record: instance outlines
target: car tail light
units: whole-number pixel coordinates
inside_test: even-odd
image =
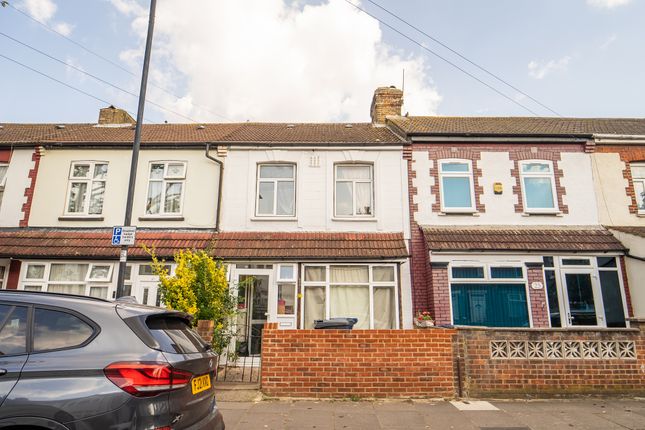
[[[185,387],[190,381],[192,373],[185,371],[175,369],[166,363],[142,362],[119,362],[108,365],[104,370],[105,375],[113,383],[123,390],[134,396],[141,397],[147,397],[156,395],[160,393],[179,389]]]

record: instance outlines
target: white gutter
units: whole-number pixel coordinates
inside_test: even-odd
[[[593,137],[596,143],[609,144],[619,144],[638,145],[645,144],[645,135],[634,135],[612,134],[593,134]]]

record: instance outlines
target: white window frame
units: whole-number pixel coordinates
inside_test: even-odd
[[[296,277],[297,269],[295,264],[280,264],[278,265],[277,276],[277,282],[292,283],[296,282],[297,276]],[[283,278],[281,275],[281,268],[283,267],[287,267],[287,266],[292,268],[292,277],[290,278]]]
[[[637,213],[641,215],[645,214],[645,209],[640,209],[639,206],[641,200],[638,199],[636,188],[636,183],[641,183],[645,191],[645,175],[641,176],[634,175],[634,167],[639,167],[645,169],[645,162],[635,162],[630,164],[630,171],[632,179],[632,184],[634,191],[634,195],[636,199]]]
[[[3,273],[2,271],[2,276],[0,276],[0,289],[6,289],[6,281],[7,283],[8,274],[10,266],[9,264],[1,263],[0,261],[0,269],[4,269]]]
[[[394,292],[395,322],[394,330],[400,328],[399,317],[399,282],[397,264],[392,263],[309,263],[303,265],[300,275],[302,288],[302,295],[300,307],[302,310],[300,317],[300,327],[304,328],[305,322],[304,316],[305,302],[305,289],[308,287],[324,287],[325,293],[325,319],[330,318],[331,292],[331,287],[338,284],[331,282],[330,276],[331,274],[330,268],[333,266],[367,266],[369,275],[367,283],[363,282],[354,283],[344,282],[340,285],[349,286],[354,285],[358,287],[368,286],[369,290],[369,310],[370,316],[369,329],[374,329],[374,288],[392,288]],[[391,267],[394,273],[394,277],[393,281],[377,282],[373,280],[373,267]],[[305,281],[305,273],[307,267],[325,267],[325,281]]]
[[[521,186],[524,212],[529,214],[534,213],[538,214],[543,213],[559,213],[559,208],[558,197],[555,179],[554,163],[549,160],[542,160],[536,159],[534,160],[523,160],[519,162],[519,178]],[[553,208],[529,208],[527,205],[527,194],[525,184],[525,178],[533,178],[550,179],[553,202]],[[549,166],[550,172],[548,173],[525,173],[523,167],[528,164],[544,164]]]
[[[103,214],[103,210],[105,205],[105,193],[107,190],[107,176],[109,173],[109,161],[72,161],[70,165],[68,180],[68,184],[64,209],[64,215],[67,216],[92,217],[99,217]],[[86,183],[87,185],[85,199],[83,203],[83,210],[79,212],[69,212],[69,206],[73,185],[75,183]],[[94,182],[104,182],[104,198],[100,213],[96,214],[90,214],[89,210],[92,190]],[[74,177],[73,174],[76,165],[89,165],[89,177],[84,178]],[[108,167],[108,171],[105,179],[94,179],[95,165],[106,164]]]
[[[183,215],[183,209],[186,185],[187,169],[187,161],[169,160],[158,160],[156,161],[150,161],[148,167],[148,182],[146,190],[146,197],[144,203],[144,213],[146,217],[177,217]],[[182,184],[181,189],[181,194],[179,200],[179,212],[165,212],[166,192],[166,183],[169,182],[175,183],[178,182]],[[150,197],[150,186],[152,182],[159,182],[162,184],[161,189],[161,198],[159,212],[153,213],[148,211],[148,201]],[[170,176],[168,173],[168,169],[170,164],[179,164],[183,166],[183,175],[179,176]],[[159,179],[154,179],[151,177],[152,173],[152,166],[158,164],[164,164],[164,170],[163,177]]]
[[[73,284],[79,285],[83,284],[85,288],[84,295],[89,296],[91,287],[107,287],[106,299],[111,299],[111,291],[115,289],[115,279],[110,279],[113,273],[113,268],[116,263],[112,262],[107,262],[95,263],[87,261],[74,261],[62,260],[60,261],[27,261],[23,263],[20,276],[19,289],[24,290],[26,286],[39,286],[41,292],[48,292],[50,285]],[[88,270],[83,281],[49,281],[52,264],[88,264]],[[92,279],[89,278],[93,266],[107,266],[111,266],[108,278],[104,280]],[[44,266],[44,269],[42,278],[27,278],[27,273],[29,266]]]
[[[114,265],[112,264],[107,263],[103,264],[97,263],[91,263],[88,270],[86,277],[86,282],[110,282],[110,280],[112,276]],[[102,278],[91,278],[91,274],[94,267],[98,267],[96,266],[107,266],[108,268],[108,273],[106,277]]]
[[[367,162],[357,162],[355,163],[342,162],[334,164],[333,202],[334,214],[334,218],[344,219],[361,218],[375,218],[376,209],[374,164]],[[338,182],[352,182],[352,215],[341,215],[337,214],[337,200],[336,191]],[[371,214],[358,214],[356,206],[356,183],[369,183],[371,186]],[[338,167],[369,167],[370,171],[370,180],[364,179],[338,179]]]
[[[474,187],[474,177],[472,160],[462,159],[441,159],[437,161],[438,165],[439,179],[439,190],[440,195],[441,211],[445,213],[472,213],[476,212],[476,205]],[[446,207],[444,200],[445,195],[443,181],[444,178],[451,178],[468,178],[469,184],[471,206],[467,207]],[[448,164],[455,163],[468,165],[468,172],[443,172],[443,166],[444,163]]]
[[[7,167],[7,169],[5,173],[1,178],[0,176],[0,205],[2,204],[3,196],[5,188],[8,169],[9,164],[4,162],[0,162],[0,167]]]
[[[255,208],[255,217],[271,218],[273,217],[284,218],[295,218],[297,213],[297,164],[290,162],[279,162],[273,163],[270,162],[266,163],[258,163],[256,171],[256,185]],[[278,182],[292,182],[294,187],[293,214],[277,214],[278,196]],[[271,214],[263,214],[259,213],[260,183],[273,183],[273,209]],[[293,174],[292,178],[261,178],[260,175],[261,168],[265,166],[280,167],[293,167]]]

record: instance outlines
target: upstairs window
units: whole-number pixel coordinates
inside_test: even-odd
[[[635,197],[637,202],[638,212],[641,213],[645,213],[645,161],[640,163],[631,163],[631,169],[632,179],[634,186]]]
[[[186,163],[182,162],[154,162],[150,164],[148,195],[146,203],[146,215],[176,215],[181,214],[183,196],[186,174]]]
[[[108,164],[104,162],[72,162],[70,170],[66,214],[73,215],[98,215],[102,214],[108,168]]]
[[[553,165],[551,161],[525,161],[520,163],[521,181],[525,212],[554,212],[558,209],[557,204]]]
[[[257,216],[295,216],[295,184],[296,166],[291,164],[266,164],[258,166],[257,190],[256,213]]]
[[[4,163],[0,163],[0,206],[2,203],[3,195],[5,187],[7,170],[8,170],[8,164]]]
[[[440,167],[439,171],[441,187],[441,204],[443,212],[474,212],[474,194],[472,170],[472,163],[468,160],[439,160]]]
[[[373,208],[373,167],[369,165],[351,164],[353,165],[335,165],[335,216],[340,217],[372,217],[374,213]]]

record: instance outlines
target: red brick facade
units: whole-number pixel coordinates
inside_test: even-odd
[[[276,323],[265,324],[262,343],[262,372],[261,377],[262,389],[266,394],[276,396],[329,398],[358,397],[453,397],[455,390],[455,383],[453,371],[453,339],[456,331],[448,329],[418,330],[279,330]]]
[[[546,286],[542,264],[531,264],[527,264],[528,296],[533,326],[535,328],[550,328],[550,320],[547,297],[546,294]],[[533,288],[533,283],[538,283],[542,285],[542,288],[537,289]]]
[[[29,187],[25,189],[24,195],[26,198],[26,202],[22,205],[23,218],[18,225],[21,227],[28,227],[29,223],[29,219],[33,197],[39,166],[41,156],[39,152],[39,148],[35,147],[32,156],[32,160],[34,164],[33,168],[29,171],[28,176],[30,183]]]

